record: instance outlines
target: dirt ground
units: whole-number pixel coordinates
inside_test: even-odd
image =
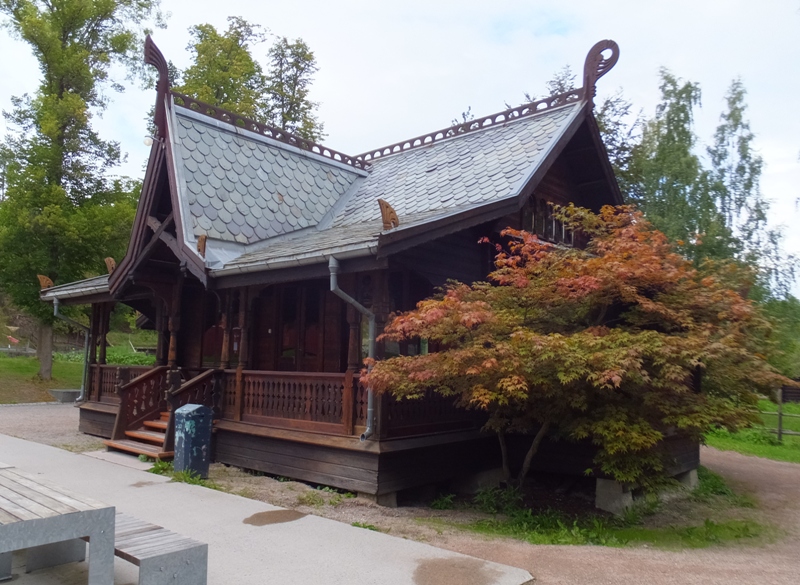
[[[301,514],[315,514],[339,521],[373,527],[394,536],[412,539],[476,557],[526,569],[534,576],[537,584],[551,585],[572,584],[625,585],[716,585],[729,584],[788,585],[800,582],[800,465],[771,461],[703,447],[701,455],[703,465],[720,474],[738,491],[753,496],[759,504],[751,513],[754,520],[775,526],[779,536],[773,542],[729,545],[697,550],[666,551],[645,547],[612,548],[596,546],[538,546],[503,538],[490,538],[448,527],[443,520],[465,521],[481,515],[471,511],[438,511],[422,506],[408,505],[393,509],[381,507],[361,498],[351,498],[333,491],[314,489],[302,483],[250,474],[234,468],[214,464],[211,480],[233,493],[292,509]],[[98,439],[77,432],[78,411],[70,405],[0,405],[0,433],[48,444],[78,452],[100,449],[102,445]],[[704,514],[702,508],[680,509],[681,503],[666,507],[656,522],[668,522],[671,514]]]

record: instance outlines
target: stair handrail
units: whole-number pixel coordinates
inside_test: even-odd
[[[166,382],[167,366],[157,366],[151,370],[131,380],[126,384],[119,383],[116,391],[120,399],[119,408],[112,433],[111,440],[125,439],[125,431],[150,418],[161,409],[161,396]],[[152,392],[156,399],[146,408],[139,408],[134,419],[129,414],[132,392],[140,387],[145,387],[152,382],[157,382],[152,388]],[[160,382],[152,379],[159,376],[163,378]]]
[[[189,392],[212,380],[212,389],[209,396],[198,402],[214,410],[215,418],[219,415],[219,404],[222,394],[222,382],[224,375],[224,370],[218,369],[208,369],[187,381],[180,383],[177,378],[171,381],[169,389],[164,393],[169,406],[169,417],[163,445],[163,451],[168,452],[174,450],[175,410],[189,402],[186,398]]]

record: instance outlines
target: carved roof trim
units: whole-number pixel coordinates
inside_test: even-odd
[[[544,112],[560,106],[584,100],[591,101],[595,94],[595,83],[615,65],[619,56],[619,47],[614,40],[604,40],[595,44],[587,54],[584,67],[584,87],[538,100],[480,118],[429,133],[360,154],[356,158],[369,161],[382,157],[429,145],[442,140]],[[603,54],[609,50],[611,54],[607,57]]]
[[[357,157],[350,156],[312,141],[272,126],[258,122],[236,113],[203,102],[184,94],[171,90],[173,101],[176,105],[238,127],[290,145],[298,148],[362,170],[368,170],[371,165]]]

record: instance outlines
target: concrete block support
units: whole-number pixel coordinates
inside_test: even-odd
[[[384,507],[395,508],[397,507],[397,492],[391,492],[384,494],[377,495],[358,492],[358,497],[368,500]]]
[[[618,515],[622,513],[633,505],[633,494],[629,486],[620,483],[614,480],[597,478],[596,483],[595,507],[612,513]]]
[[[698,486],[699,482],[697,469],[693,469],[677,475],[676,474],[675,479],[682,484],[681,485],[690,490],[694,489]]]

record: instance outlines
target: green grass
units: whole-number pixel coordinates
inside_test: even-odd
[[[490,489],[479,493],[473,500],[471,508],[494,514],[493,517],[472,522],[454,524],[440,518],[424,521],[431,524],[444,524],[484,535],[509,537],[533,544],[598,545],[617,547],[645,544],[666,549],[701,548],[732,542],[753,541],[768,534],[768,528],[754,521],[743,519],[704,519],[700,522],[691,516],[683,522],[655,528],[647,519],[657,513],[661,507],[655,498],[645,499],[622,518],[611,518],[597,514],[574,516],[555,510],[536,511],[523,507],[521,493],[516,490]],[[722,477],[702,467],[699,470],[699,486],[689,496],[690,501],[712,504],[711,510],[729,510],[733,508],[752,508],[756,504],[749,496],[737,494],[727,486]]]
[[[778,405],[768,400],[761,399],[758,404],[758,409],[762,412],[761,416],[765,427],[769,428],[776,429],[778,420],[777,413]],[[800,419],[793,416],[783,417],[783,429],[798,432],[800,432]],[[787,403],[783,405],[783,413],[791,415],[800,415],[800,404],[796,403]]]
[[[168,477],[174,482],[196,485],[220,491],[225,491],[221,486],[212,481],[201,478],[199,474],[191,470],[175,471],[174,469],[173,462],[169,461],[155,460],[152,467],[148,471],[152,473]]]
[[[39,380],[37,376],[40,364],[36,358],[26,357],[8,357],[0,354],[0,404],[8,404],[49,401],[54,400],[46,390],[51,389],[75,389],[80,388],[83,369],[82,363],[73,363],[53,362],[53,379],[48,381]]]
[[[357,527],[365,529],[372,531],[381,532],[385,532],[382,530],[375,525],[359,522],[354,522],[350,524],[352,525],[351,526]]]
[[[743,454],[761,457],[774,460],[795,463],[800,463],[800,437],[794,436],[783,436],[783,444],[778,443],[776,435],[769,433],[762,429],[746,429],[734,434],[722,429],[709,432],[705,435],[706,443],[710,446],[722,450],[732,450]]]
[[[110,331],[107,338],[112,347],[119,348],[125,347],[127,350],[131,350],[131,344],[137,348],[155,348],[157,344],[157,332],[149,330],[143,330],[135,329],[128,333],[114,331]]]

